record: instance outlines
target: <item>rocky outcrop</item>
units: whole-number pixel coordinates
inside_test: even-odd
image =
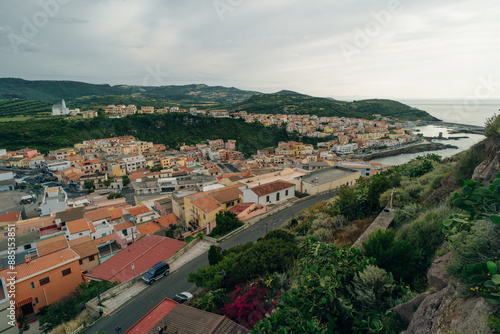
[[[431,287],[438,291],[444,289],[449,284],[451,277],[446,271],[446,266],[453,261],[453,252],[448,253],[435,259],[432,264],[428,271],[427,276],[428,282]]]
[[[485,302],[483,298],[476,297],[465,299],[458,296],[458,291],[450,285],[442,290],[428,296],[420,305],[415,313],[405,334],[439,334],[454,333],[467,334],[471,333],[478,334],[489,334],[493,332],[487,324],[486,320],[489,315],[495,311],[496,307]]]
[[[472,178],[477,181],[482,183],[486,188],[490,185],[489,181],[494,179],[500,170],[500,136],[493,136],[485,139],[486,151],[487,158],[477,166],[474,171]]]
[[[380,152],[377,152],[365,155],[361,157],[363,160],[367,161],[380,158],[401,155],[399,154],[416,153],[430,151],[442,150],[450,148],[456,149],[459,147],[452,145],[448,144],[436,143],[432,142],[430,143],[411,146],[388,150]]]
[[[390,311],[398,314],[403,321],[408,324],[410,323],[417,309],[424,299],[426,299],[429,294],[429,293],[426,292],[419,295],[408,302],[401,304],[398,305],[391,309]]]

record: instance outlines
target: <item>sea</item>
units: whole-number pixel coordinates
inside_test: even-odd
[[[468,98],[463,100],[400,100],[400,102],[427,112],[431,115],[445,122],[465,125],[484,126],[486,120],[495,114],[499,115],[500,104],[500,100],[481,100]],[[458,149],[449,149],[408,154],[403,154],[396,156],[382,158],[371,160],[386,165],[399,165],[407,162],[419,156],[431,153],[435,153],[443,157],[448,157],[465,150],[484,139],[484,136],[476,134],[449,134],[453,127],[444,125],[426,125],[413,128],[419,133],[429,137],[437,137],[441,132],[443,137],[469,137],[467,138],[452,140],[433,140],[433,141],[446,144],[450,144],[458,147]]]

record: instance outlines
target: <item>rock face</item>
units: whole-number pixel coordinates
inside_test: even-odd
[[[453,261],[453,254],[454,253],[450,252],[434,260],[427,274],[427,278],[430,286],[438,291],[444,289],[449,283],[451,277],[446,271],[446,266]]]
[[[428,295],[430,294],[426,292],[419,295],[408,302],[398,305],[391,309],[391,311],[397,313],[405,323],[409,324],[414,316],[415,312],[424,299],[426,299]]]
[[[481,182],[486,188],[490,185],[489,181],[494,179],[500,170],[500,136],[488,137],[485,141],[486,147],[486,152],[487,156],[485,160],[478,165],[475,169],[472,178],[475,180]]]

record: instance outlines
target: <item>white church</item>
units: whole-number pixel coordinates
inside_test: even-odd
[[[63,99],[61,104],[57,104],[53,105],[52,110],[52,115],[57,116],[64,115],[68,115],[70,112],[69,108],[66,107],[64,99]]]
[[[80,113],[80,109],[78,108],[71,110],[70,109],[66,107],[64,99],[63,98],[61,104],[57,104],[53,105],[52,110],[52,115],[55,116],[67,115],[70,114],[75,115]]]

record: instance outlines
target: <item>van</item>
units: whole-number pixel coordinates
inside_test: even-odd
[[[170,270],[170,265],[163,261],[156,264],[145,273],[142,278],[143,279],[145,283],[150,284],[162,277],[168,275]]]

